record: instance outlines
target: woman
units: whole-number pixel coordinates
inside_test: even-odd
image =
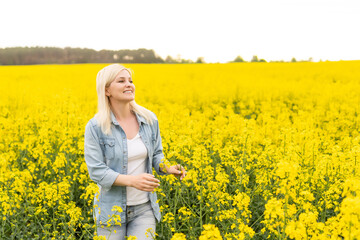
[[[98,112],[87,124],[85,128],[85,143],[84,147],[85,159],[90,177],[99,187],[99,192],[94,195],[94,212],[93,216],[97,226],[97,235],[106,236],[110,239],[125,239],[125,236],[135,236],[139,239],[151,239],[155,231],[156,221],[160,221],[161,216],[156,194],[153,190],[159,186],[159,181],[152,173],[153,167],[158,175],[173,174],[181,179],[185,177],[186,170],[178,165],[166,166],[163,162],[164,155],[162,151],[162,146],[158,120],[155,114],[143,107],[135,103],[135,86],[132,80],[132,75],[130,70],[119,64],[112,64],[99,71],[96,80],[96,86],[98,98]],[[121,227],[119,223],[121,218]],[[151,230],[152,234],[147,232]]]

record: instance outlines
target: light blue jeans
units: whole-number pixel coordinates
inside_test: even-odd
[[[97,227],[97,236],[106,236],[106,240],[124,240],[126,236],[136,236],[137,240],[150,239],[155,239],[156,222],[154,214],[151,206],[150,201],[146,203],[133,206],[127,206],[126,215],[126,223],[124,223],[120,226],[116,225],[108,227],[104,224],[100,225],[100,227]],[[148,231],[151,227],[151,232]]]

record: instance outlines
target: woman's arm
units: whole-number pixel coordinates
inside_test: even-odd
[[[124,186],[133,187],[139,190],[151,192],[160,185],[159,183],[160,181],[153,176],[153,175],[145,173],[136,176],[128,175],[124,175],[120,174],[116,179],[113,185],[118,186]]]
[[[106,165],[102,151],[100,147],[99,140],[94,128],[90,120],[85,127],[84,146],[84,155],[90,177],[90,179],[99,184],[104,190],[108,191],[111,187],[117,177],[118,177],[119,173],[113,170]]]
[[[159,126],[159,121],[158,123],[157,117],[154,123],[153,123],[155,127],[156,136],[156,139],[154,147],[153,159],[152,164],[154,168],[158,175],[166,175],[167,173],[163,171],[162,170],[159,166],[164,164],[163,160],[164,158],[162,143]]]

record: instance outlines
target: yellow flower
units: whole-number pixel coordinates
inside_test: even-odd
[[[129,236],[125,237],[127,240],[135,240],[138,238],[135,236]]]
[[[112,211],[119,212],[119,213],[123,212],[122,208],[119,206],[114,205],[112,208]]]
[[[216,226],[212,224],[207,224],[203,225],[204,230],[202,232],[200,238],[199,236],[199,240],[218,239],[222,239],[220,232]]]
[[[186,240],[186,235],[182,233],[176,233],[172,236],[171,240]]]

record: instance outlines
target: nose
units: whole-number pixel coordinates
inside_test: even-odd
[[[126,81],[126,86],[130,86],[131,85],[130,81]]]

